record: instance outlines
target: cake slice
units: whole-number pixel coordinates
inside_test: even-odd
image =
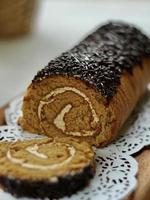
[[[15,143],[4,142],[0,143],[0,184],[3,189],[8,192],[18,197],[26,197],[43,198],[47,197],[51,199],[55,198],[59,198],[65,196],[65,195],[69,196],[79,190],[83,188],[88,184],[90,179],[94,176],[94,153],[92,149],[88,143],[69,138],[57,138],[53,139],[51,138],[47,139],[42,139],[27,141],[19,141]]]
[[[103,146],[107,144],[117,137],[122,126],[140,98],[144,93],[150,80],[150,40],[142,31],[131,25],[119,22],[111,22],[102,26],[88,36],[72,49],[62,54],[58,57],[50,62],[45,68],[39,71],[28,88],[23,101],[23,105],[22,109],[23,115],[19,122],[23,129],[33,133],[39,133],[54,137],[70,136],[88,142],[92,145]]]

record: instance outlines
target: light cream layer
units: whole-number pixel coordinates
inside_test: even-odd
[[[88,102],[90,108],[92,113],[93,119],[94,120],[90,123],[97,123],[99,122],[99,118],[94,109],[90,100],[84,93],[77,89],[73,87],[65,87],[61,88],[57,88],[49,93],[49,94],[44,97],[45,100],[40,101],[38,108],[38,116],[41,121],[41,116],[42,110],[44,106],[49,104],[53,102],[55,96],[59,94],[63,93],[67,91],[71,91],[77,94],[83,98],[84,98],[85,101]],[[71,110],[72,106],[73,105],[69,104],[65,106],[56,117],[54,120],[54,123],[57,128],[62,130],[65,134],[75,136],[85,136],[83,137],[92,136],[95,132],[96,131],[91,131],[83,130],[81,131],[85,134],[80,133],[82,132],[70,131],[71,132],[66,131],[66,128],[64,118],[65,114],[69,112]]]
[[[10,148],[7,152],[6,156],[9,161],[15,164],[21,165],[23,167],[32,169],[45,170],[51,170],[62,167],[64,165],[69,163],[73,158],[75,156],[76,150],[74,147],[69,144],[65,144],[65,146],[66,146],[69,153],[69,157],[65,160],[59,163],[55,164],[45,165],[46,166],[42,165],[41,165],[26,163],[24,159],[22,159],[14,158],[12,154],[11,155],[11,151]],[[44,154],[38,152],[39,147],[38,146],[36,143],[34,146],[30,146],[25,149],[28,152],[42,159],[48,159],[48,156]]]

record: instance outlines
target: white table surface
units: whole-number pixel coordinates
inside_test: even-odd
[[[15,96],[24,91],[37,71],[47,64],[49,60],[53,58],[72,46],[83,37],[86,33],[99,24],[109,19],[119,19],[134,23],[142,27],[146,32],[150,34],[150,1],[144,1],[140,0],[132,1],[119,1],[89,0],[45,0],[41,0],[38,15],[38,21],[32,34],[23,38],[7,41],[0,41],[0,105],[1,105]],[[12,197],[0,193],[0,200],[12,200]]]

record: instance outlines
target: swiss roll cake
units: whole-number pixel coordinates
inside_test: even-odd
[[[75,46],[49,62],[47,66],[42,69],[36,74],[28,88],[24,97],[22,109],[23,115],[19,120],[20,125],[26,130],[30,132],[44,134],[51,137],[68,137],[77,138],[81,141],[86,141],[90,144],[100,147],[109,143],[119,135],[119,131],[137,103],[140,98],[144,93],[150,80],[150,39],[140,30],[132,25],[120,22],[108,22],[95,30]]]
[[[18,141],[14,143],[10,142],[0,142],[0,185],[5,191],[10,193],[18,197],[25,197],[42,198],[56,199],[65,196],[69,196],[88,185],[90,180],[94,175],[95,170],[94,157],[94,153],[92,149],[89,144],[85,142],[81,142],[76,139],[70,138],[54,138],[46,138],[42,139],[36,139],[28,141]]]

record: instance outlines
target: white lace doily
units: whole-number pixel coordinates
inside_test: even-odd
[[[107,200],[120,200],[124,198],[136,188],[137,182],[135,176],[138,169],[138,165],[134,158],[130,156],[136,152],[137,152],[145,146],[150,145],[150,93],[149,90],[145,96],[138,105],[132,114],[122,130],[119,138],[113,143],[102,149],[94,149],[96,153],[96,159],[97,167],[95,176],[88,187],[74,195],[69,198],[65,197],[63,200],[100,200],[98,199]],[[21,110],[22,98],[18,98],[13,101],[8,108],[5,113],[6,118],[7,126],[0,126],[0,141],[12,141],[39,138],[44,137],[42,136],[28,133],[23,131],[17,124],[17,119],[21,114]],[[1,191],[0,194],[0,199],[4,199],[15,200],[15,198],[8,194]],[[21,200],[27,200],[25,197]]]

